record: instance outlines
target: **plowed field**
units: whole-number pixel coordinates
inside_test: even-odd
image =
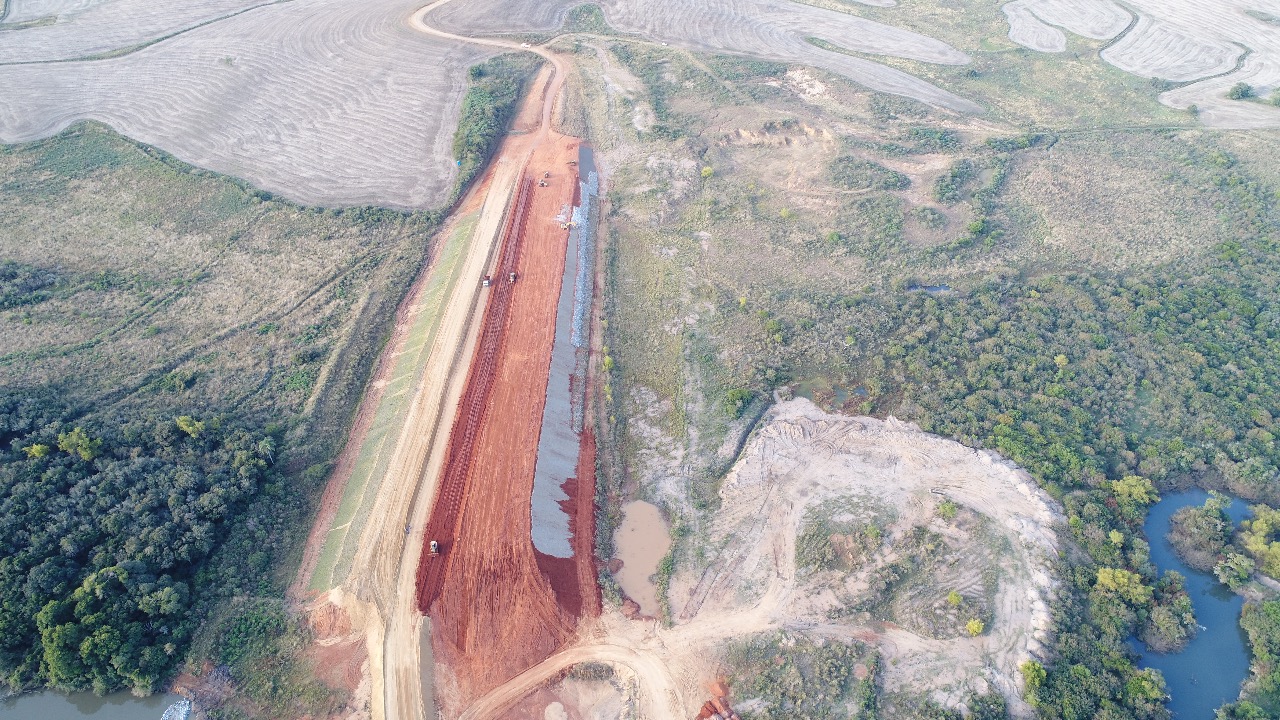
[[[446,684],[456,689],[456,696],[439,698],[446,715],[554,653],[573,635],[579,613],[596,609],[594,571],[547,566],[550,576],[541,568],[531,540],[530,501],[568,239],[563,222],[576,198],[578,179],[575,167],[568,164],[578,158],[578,139],[549,133],[533,152],[507,216],[498,268],[486,303],[479,342],[451,433],[438,496],[423,538],[439,542],[440,555],[424,554],[418,573],[418,606],[432,618],[434,655],[452,676]],[[591,485],[575,482],[587,502],[574,502],[581,517],[575,524],[577,563],[590,563]]]

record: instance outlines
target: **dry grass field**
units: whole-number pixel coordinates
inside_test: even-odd
[[[342,431],[394,304],[423,260],[431,218],[383,211],[341,213],[311,210],[268,199],[259,191],[189,168],[150,148],[133,144],[101,126],[81,124],[50,140],[0,149],[0,257],[33,271],[40,279],[31,293],[7,300],[0,317],[6,341],[0,359],[0,385],[10,391],[51,382],[67,402],[101,414],[116,408],[202,408],[211,414],[234,407],[241,416],[294,428],[317,452],[331,452]]]

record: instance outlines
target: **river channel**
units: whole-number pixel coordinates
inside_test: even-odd
[[[65,694],[47,692],[31,694],[0,700],[0,720],[79,720],[86,717],[95,720],[161,720],[165,715],[166,710],[183,699],[174,695],[155,695],[143,698],[136,697],[126,692],[100,697],[88,692]]]
[[[1182,652],[1163,654],[1148,651],[1142,643],[1133,640],[1132,647],[1141,655],[1140,666],[1158,668],[1164,676],[1171,696],[1169,707],[1177,720],[1212,720],[1215,710],[1223,704],[1236,700],[1242,682],[1248,673],[1249,657],[1245,634],[1238,624],[1244,600],[1220,583],[1213,574],[1194,570],[1183,562],[1167,539],[1171,516],[1181,507],[1202,505],[1208,497],[1208,492],[1197,489],[1166,495],[1151,510],[1143,527],[1151,546],[1151,559],[1160,571],[1175,570],[1186,578],[1186,589],[1194,606],[1199,632]],[[1236,524],[1249,515],[1245,504],[1234,499],[1227,512]]]

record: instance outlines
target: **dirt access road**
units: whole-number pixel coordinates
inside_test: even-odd
[[[331,591],[330,600],[345,608],[354,622],[365,627],[369,660],[371,714],[374,720],[426,720],[421,654],[424,623],[417,607],[416,576],[424,541],[423,528],[434,501],[444,451],[475,345],[484,293],[478,280],[491,269],[510,199],[532,151],[549,135],[552,113],[565,77],[562,61],[542,48],[522,48],[516,43],[497,40],[464,38],[437,31],[424,23],[423,16],[451,0],[440,0],[417,11],[408,21],[418,31],[501,49],[529,50],[549,61],[552,70],[541,74],[525,105],[541,106],[541,118],[535,132],[507,137],[479,187],[487,187],[480,218],[463,261],[462,278],[476,278],[474,283],[463,282],[448,300],[426,365],[386,475],[361,536],[352,571],[342,586]]]

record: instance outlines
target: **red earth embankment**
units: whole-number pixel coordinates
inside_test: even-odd
[[[579,616],[600,611],[593,558],[594,440],[584,432],[577,478],[565,484],[573,507],[574,559],[557,559],[535,553],[531,538],[530,503],[569,232],[563,225],[564,211],[576,198],[578,139],[550,134],[532,153],[506,219],[497,272],[486,300],[479,341],[449,440],[437,499],[426,528],[425,542],[438,541],[440,555],[425,553],[418,569],[418,606],[432,618],[435,660],[448,668],[457,697],[440,697],[446,715],[552,654],[573,636]]]

